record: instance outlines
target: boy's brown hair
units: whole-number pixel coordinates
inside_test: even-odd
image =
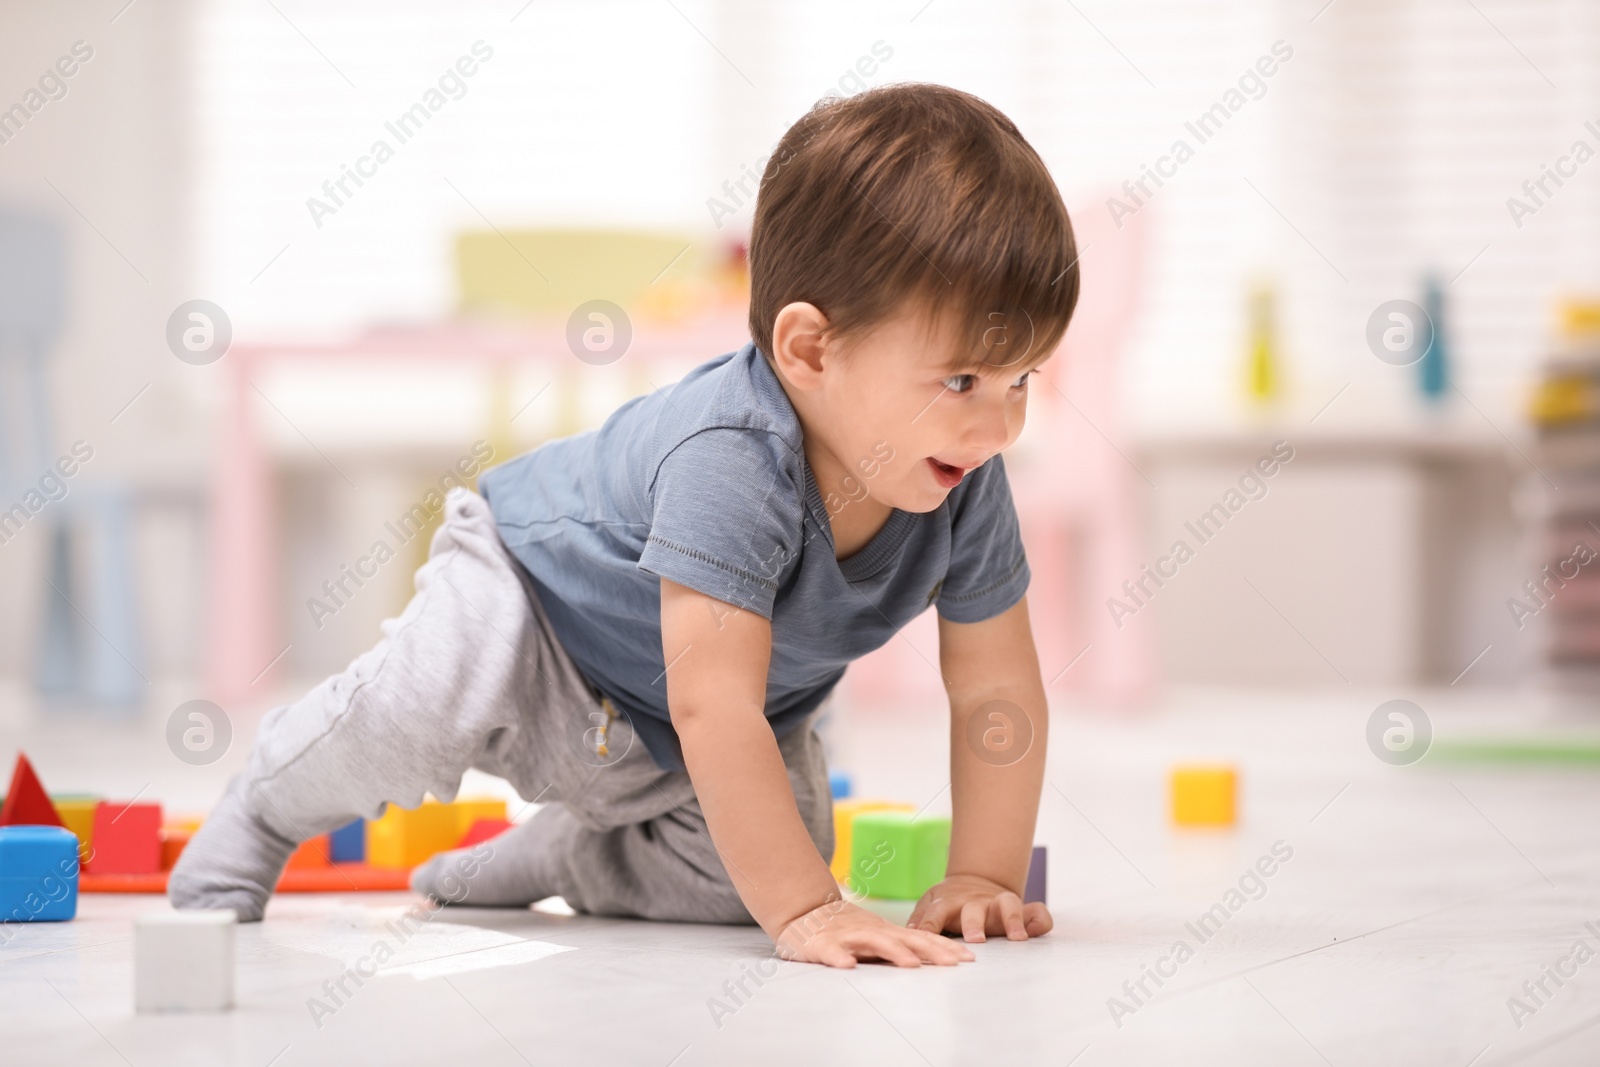
[[[966,343],[952,355],[951,373],[982,371],[984,364],[1025,371],[1043,361],[1061,341],[1080,291],[1075,240],[1064,203],[1043,161],[1004,114],[976,96],[940,85],[906,82],[820,102],[787,131],[775,149],[760,185],[749,250],[752,289],[749,324],[752,339],[770,361],[775,314],[792,301],[810,302],[827,315],[832,336],[848,337],[880,324],[910,302],[953,323]]]

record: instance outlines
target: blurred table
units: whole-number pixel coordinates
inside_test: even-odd
[[[1480,421],[1462,417],[1365,426],[1268,425],[1146,433],[1137,440],[1134,460],[1148,479],[1145,554],[1152,564],[1184,540],[1196,553],[1158,588],[1147,582],[1167,676],[1174,681],[1267,684],[1409,684],[1453,681],[1474,661],[1472,680],[1508,680],[1519,671],[1528,651],[1514,646],[1502,602],[1519,586],[1523,536],[1514,501],[1518,478],[1530,470],[1515,446]],[[1293,459],[1261,482],[1266,494],[1254,500],[1239,481],[1281,440],[1293,449]],[[1197,530],[1198,518],[1226,499],[1232,488],[1243,505]]]
[[[511,446],[507,427],[535,402],[554,403],[556,421],[533,439],[575,432],[584,422],[575,381],[607,378],[642,391],[676,381],[683,369],[739,347],[749,338],[742,305],[671,326],[638,320],[624,356],[609,365],[591,365],[573,355],[565,321],[523,326],[460,322],[381,328],[338,342],[236,343],[226,355],[228,390],[214,470],[212,529],[210,538],[207,679],[212,698],[227,704],[259,702],[267,688],[259,684],[287,654],[278,597],[280,520],[275,489],[276,472],[297,451],[338,471],[334,458],[355,448],[398,451],[447,441],[459,453],[475,438],[504,438],[496,444]]]

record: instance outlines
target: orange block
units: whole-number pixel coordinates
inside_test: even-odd
[[[193,831],[186,827],[167,825],[160,830],[161,852],[161,871],[170,871],[175,865],[179,857],[193,835]]]
[[[171,819],[163,824],[159,833],[161,852],[161,871],[171,870],[191,838],[201,825],[202,820],[197,817],[185,816]]]
[[[166,892],[168,872],[95,874],[85,870],[79,874],[79,893],[119,893],[162,894]]]
[[[332,864],[325,868],[307,868],[285,871],[276,889],[280,893],[306,892],[315,893],[364,892],[369,891],[404,891],[409,889],[410,872],[406,870],[369,867],[364,864]]]
[[[279,893],[324,893],[390,891],[408,890],[410,871],[374,868],[361,864],[337,864],[321,868],[303,868],[284,871],[276,888]],[[145,874],[80,874],[79,891],[83,893],[165,894],[169,871]]]
[[[324,834],[303,842],[289,858],[286,868],[295,870],[320,868],[329,866],[331,862],[330,855],[331,844],[328,835]]]
[[[1171,773],[1171,809],[1174,823],[1181,826],[1232,826],[1236,820],[1236,771],[1229,766],[1178,766]]]

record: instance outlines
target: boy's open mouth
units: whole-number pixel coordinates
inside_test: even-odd
[[[927,461],[932,470],[935,478],[942,487],[951,488],[959,484],[967,469],[943,463],[930,456]]]

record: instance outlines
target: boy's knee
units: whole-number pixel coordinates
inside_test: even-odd
[[[481,495],[469,489],[457,486],[450,489],[445,498],[445,510],[447,518],[470,521],[486,518],[493,519],[487,503]]]
[[[653,903],[644,917],[656,920],[734,925],[754,925],[755,920],[730,882],[725,884]]]
[[[466,548],[473,554],[480,554],[486,542],[498,543],[498,528],[487,501],[475,492],[458,486],[450,489],[443,500],[442,513],[436,509],[428,514],[441,516],[441,520],[433,531],[429,544],[429,563],[458,549]]]

